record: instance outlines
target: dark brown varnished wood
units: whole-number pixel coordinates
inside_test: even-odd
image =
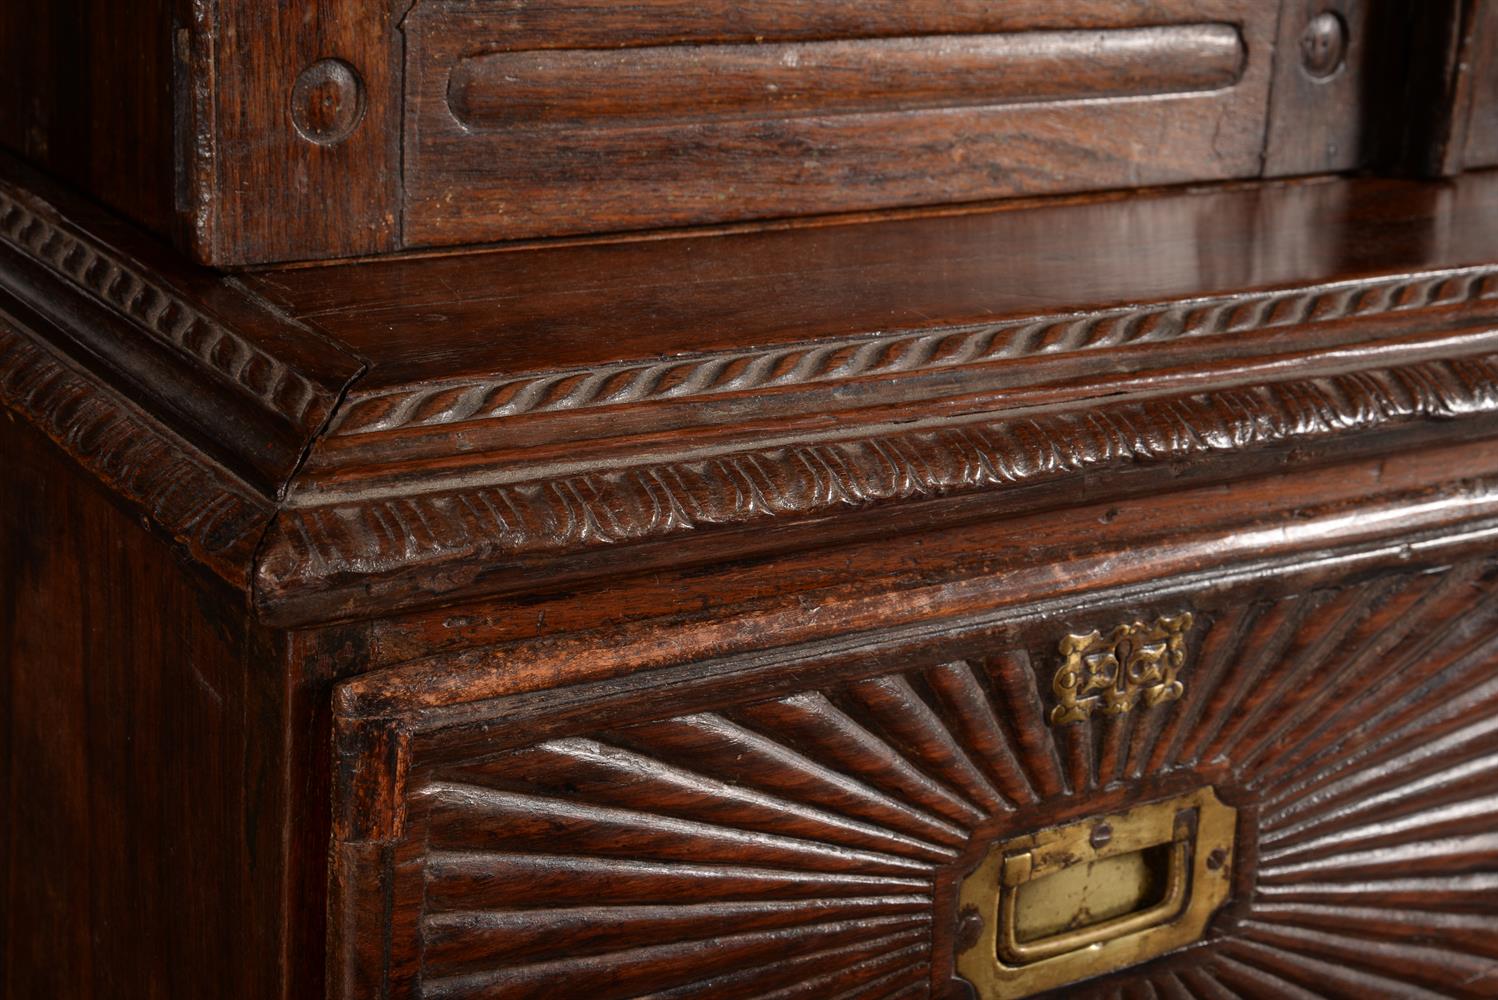
[[[127,216],[156,231],[171,234],[177,229],[178,197],[175,174],[178,151],[173,109],[180,85],[174,53],[179,5],[169,0],[143,0],[123,5],[105,0],[64,0],[43,5],[5,4],[0,15],[0,144],[88,191]]]
[[[1153,3],[1147,11],[1093,2],[1062,13],[1045,3],[920,3],[882,6],[788,3],[729,11],[711,5],[661,4],[650,18],[612,4],[533,4],[522,13],[461,3],[423,3],[408,18],[404,238],[409,246],[675,225],[1252,175],[1260,170],[1274,15],[1273,5],[1215,2]]]
[[[1043,720],[1056,635],[1139,612],[1077,593],[1040,613],[950,621],[937,638],[894,640],[898,630],[840,650],[785,647],[758,658],[759,698],[741,703],[730,661],[685,664],[649,697],[629,679],[579,688],[560,701],[514,694],[478,708],[447,701],[476,691],[433,661],[349,682],[339,706],[357,756],[366,753],[365,711],[381,714],[433,682],[423,708],[385,726],[401,744],[392,773],[382,743],[368,776],[404,791],[385,827],[347,831],[354,842],[396,840],[385,867],[345,851],[344,890],[372,878],[420,909],[419,922],[384,928],[386,934],[422,936],[422,953],[391,951],[387,975],[402,993],[533,997],[579,981],[604,996],[638,996],[638,981],[690,995],[756,995],[789,985],[812,996],[827,976],[852,984],[919,983],[940,996],[953,970],[942,959],[954,884],[993,831],[1021,831],[1199,782],[1213,784],[1245,813],[1238,899],[1191,962],[1199,975],[1266,947],[1293,981],[1313,986],[1325,943],[1296,937],[1314,913],[1274,901],[1281,886],[1313,882],[1341,887],[1345,906],[1374,908],[1341,944],[1389,994],[1484,995],[1494,956],[1447,939],[1413,962],[1358,940],[1357,929],[1377,930],[1381,880],[1398,879],[1403,852],[1419,852],[1428,882],[1408,928],[1464,922],[1466,908],[1441,879],[1492,864],[1485,806],[1469,798],[1490,768],[1487,711],[1495,634],[1486,614],[1492,569],[1466,562],[1438,574],[1420,557],[1373,548],[1331,570],[1347,582],[1298,590],[1292,576],[1270,572],[1290,593],[1263,597],[1203,566],[1185,587],[1157,577],[1151,607],[1193,607],[1200,617],[1183,701],[1109,721],[1051,727]],[[530,870],[523,907],[505,880]],[[804,950],[819,955],[812,971],[782,960]],[[1435,567],[1457,552],[1432,537]],[[1391,555],[1403,567],[1368,574]],[[425,884],[424,904],[402,884]]]
[[[284,690],[252,679],[275,656],[276,640],[255,630],[245,616],[243,591],[185,565],[182,551],[147,532],[95,482],[11,411],[1,420],[0,555],[5,575],[0,594],[0,674],[3,678],[4,823],[0,823],[5,905],[0,916],[0,992],[12,997],[192,996],[211,983],[214,995],[241,998],[277,996],[285,983],[281,941],[290,908],[285,825],[288,769],[278,740],[260,738],[286,724]]]
[[[1498,50],[1498,8],[1485,0],[1475,0],[1463,10],[1463,34],[1459,39],[1460,68],[1453,85],[1453,123],[1451,141],[1450,166],[1454,169],[1468,169],[1498,165],[1498,139],[1494,138],[1494,126],[1498,119]],[[1460,152],[1455,151],[1459,142]]]
[[[1472,171],[1441,182],[1327,177],[889,212],[639,239],[587,238],[313,266],[210,272],[9,157],[0,161],[0,670],[4,679],[3,978],[5,994],[104,997],[968,997],[955,963],[971,926],[958,911],[959,884],[996,842],[1211,787],[1238,813],[1234,850],[1217,868],[1229,895],[1201,942],[1058,992],[1068,997],[1488,996],[1494,979],[1495,548],[1498,506],[1498,176]],[[196,7],[186,40],[215,65],[205,106],[243,108],[203,197],[211,245],[242,260],[393,247],[380,155],[404,80],[396,67],[379,83],[352,46],[374,32],[473,30],[472,115],[550,114],[499,102],[494,68],[539,67],[545,88],[591,78],[576,53],[638,35],[651,43],[602,61],[609,73],[736,66],[750,77],[714,78],[725,119],[890,97],[878,80],[768,100],[744,80],[781,72],[763,54],[806,56],[808,79],[842,79],[841,53],[892,52],[896,77],[954,33],[1003,48],[1008,32],[1122,30],[1117,3],[1073,4],[1063,26],[980,5],[867,4],[880,30],[839,22],[852,7],[784,2],[747,8],[676,4],[477,5]],[[1157,703],[1057,720],[1064,639],[1189,613],[1178,692]],[[1239,21],[1173,3],[1129,7],[1130,23],[1178,40],[1184,22],[1294,35],[1290,9]],[[618,91],[553,111],[632,121],[642,103]],[[1294,131],[1303,153],[1352,132],[1331,116],[1303,115]],[[359,161],[312,229],[275,207],[313,204]],[[1327,83],[1279,91],[1344,95],[1359,78],[1351,64]],[[757,18],[778,31],[763,50],[740,51]],[[1383,43],[1379,24],[1362,22],[1359,60]],[[367,104],[346,104],[356,68]],[[1349,25],[1377,8],[1343,3]]]
[[[1443,0],[1415,5],[1360,0],[1075,0],[840,2],[494,2],[490,0],[321,0],[269,6],[250,0],[113,4],[61,0],[4,12],[0,141],[217,267],[343,257],[501,240],[765,220],[1036,195],[1351,170],[1444,174],[1494,163],[1484,125],[1493,115],[1491,5],[1484,0]]]
[[[1474,351],[1494,310],[1489,273],[1471,264],[1492,253],[1489,178],[1477,175],[1449,190],[1402,182],[1312,183],[844,225],[715,239],[605,245],[377,262],[336,269],[264,271],[243,279],[303,321],[347,343],[372,363],[323,438],[312,449],[265,551],[259,594],[289,618],[304,578],[317,601],[365,606],[402,591],[401,572],[467,566],[461,587],[535,586],[554,573],[567,579],[657,558],[679,563],[693,545],[708,559],[794,542],[789,516],[807,519],[809,536],[829,540],[824,514],[859,510],[845,530],[890,531],[878,514],[922,503],[921,519],[974,515],[985,496],[1069,496],[1075,476],[1151,463],[1191,462],[1187,475],[1205,475],[1222,451],[1188,426],[1239,442],[1232,463],[1248,450],[1305,455],[1322,432],[1351,449],[1359,428],[1381,436],[1485,378],[1415,367],[1454,335]],[[1372,383],[1340,376],[1352,354],[1392,366],[1376,375],[1391,406],[1353,403]],[[1072,266],[1058,271],[1036,247],[1048,237],[1066,240]],[[348,593],[328,588],[342,562],[362,568]],[[1326,220],[1311,245],[1289,223],[1303,216]],[[418,468],[432,492],[410,499],[399,485]],[[1411,279],[1407,262],[1436,253],[1442,267]],[[1224,217],[1242,221],[1209,243],[1197,235]],[[1058,311],[1051,303],[1087,299],[1104,307]],[[1150,473],[1109,479],[1152,489]],[[1182,431],[1154,439],[1140,430],[1166,425]],[[1450,221],[1438,236],[1427,228],[1433,212]],[[767,536],[757,525],[771,517],[786,530]],[[919,398],[921,423],[906,419]]]

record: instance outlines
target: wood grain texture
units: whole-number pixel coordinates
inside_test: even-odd
[[[397,227],[398,41],[389,4],[369,3],[273,8],[257,3],[117,3],[65,0],[40,6],[8,7],[0,16],[4,99],[0,101],[0,143],[193,252],[201,261],[222,266],[251,261],[346,255],[395,248]],[[333,147],[302,141],[291,120],[290,99],[299,74],[318,59],[332,55],[357,65],[365,95],[363,124],[345,142]]]
[[[1461,170],[1498,166],[1498,139],[1493,138],[1498,123],[1498,8],[1486,0],[1472,0],[1463,10],[1465,35],[1460,39],[1459,76],[1454,82],[1452,144],[1461,143]]]
[[[143,511],[146,517],[226,581],[245,588],[254,550],[272,514],[272,505],[263,497],[210,462],[182,448],[178,440],[138,413],[129,403],[101,391],[97,383],[80,375],[62,360],[20,334],[0,312],[0,387],[8,413],[19,413],[100,480]]]
[[[1231,87],[1242,74],[1245,54],[1239,29],[1226,23],[1101,31],[1060,31],[701,46],[649,46],[620,49],[551,49],[464,57],[452,70],[448,90],[449,108],[470,129],[510,129],[549,126],[713,121],[730,118],[783,118],[1170,94]],[[651,87],[668,78],[680,89],[660,94]]]
[[[598,408],[668,400],[695,400],[720,394],[753,392],[760,397],[791,388],[899,374],[902,393],[909,394],[918,376],[1005,360],[1090,351],[1109,351],[1140,344],[1161,345],[1188,338],[1217,337],[1498,298],[1498,273],[1484,267],[1440,273],[1356,281],[1306,288],[1194,299],[1188,302],[1111,309],[1071,316],[1034,318],[951,329],[879,332],[848,339],[822,338],[752,351],[708,353],[657,361],[620,362],[513,378],[440,382],[356,394],[330,429],[340,436],[495,419],[531,413]]]
[[[1383,75],[1380,68],[1410,51],[1408,39],[1399,49],[1378,32],[1393,32],[1386,22],[1399,16],[1397,11],[1359,0],[1332,0],[1328,2],[1288,1],[1281,8],[1264,155],[1264,176],[1279,176],[1343,171],[1357,168],[1387,154],[1378,145],[1393,126],[1379,120],[1388,104],[1378,93],[1374,79]],[[1303,46],[1313,18],[1328,16],[1335,18],[1334,44],[1340,55],[1327,72],[1308,71]]]
[[[885,17],[857,5],[780,4],[755,14],[716,9],[657,9],[652,24],[628,10],[594,6],[591,31],[544,36],[538,26],[579,17],[568,4],[521,14],[464,2],[422,2],[407,16],[404,239],[408,247],[642,228],[1253,175],[1259,171],[1275,11],[1267,6],[1216,0],[1209,3],[1153,3],[1148,11],[1114,7],[1112,22],[1094,28],[1098,7],[1061,17],[1045,4],[1022,3],[1006,14],[971,4],[917,4]],[[816,24],[846,31],[812,42],[798,39]],[[1028,20],[1054,30],[1004,33],[1006,26]],[[716,37],[710,45],[683,39],[698,33]],[[520,50],[521,38],[538,36],[534,51]],[[607,34],[594,50],[581,48],[600,32]],[[534,130],[555,118],[570,127]],[[993,87],[981,82],[1002,65]],[[973,34],[947,33],[953,23]]]
[[[363,367],[355,356],[278,312],[224,277],[192,267],[159,243],[7,157],[0,157],[0,293],[8,313],[24,319],[30,332],[102,383],[120,387],[143,411],[269,497],[277,497],[300,460],[308,440],[331,415],[344,387]]]
[[[358,370],[357,360],[220,279],[187,267],[154,241],[56,188],[7,158],[0,163],[0,373],[5,408],[25,418],[196,560],[228,583],[247,588],[258,543],[285,483],[301,460],[308,439],[332,413],[342,387]]]
[[[581,984],[598,996],[819,996],[831,981],[856,996],[948,996],[955,885],[994,839],[1179,788],[1212,783],[1241,810],[1235,900],[1215,923],[1207,947],[1113,976],[1072,996],[1215,995],[1196,983],[1235,983],[1237,996],[1339,996],[1341,978],[1400,996],[1487,997],[1498,961],[1490,940],[1498,913],[1474,894],[1498,869],[1490,829],[1498,617],[1491,564],[1412,567],[1273,597],[1254,596],[1252,584],[1218,594],[1190,636],[1183,699],[1117,717],[1048,726],[1049,674],[1060,666],[1055,618],[1020,631],[1026,641],[973,660],[935,661],[890,672],[871,649],[832,680],[771,697],[706,695],[682,687],[667,698],[687,708],[638,704],[616,724],[595,711],[547,724],[542,699],[526,723],[550,734],[535,743],[518,734],[458,749],[445,743],[434,715],[407,716],[416,752],[404,781],[405,827],[394,832],[403,867],[348,876],[386,884],[419,910],[420,945],[386,970],[396,995],[527,997]],[[1074,604],[1065,621],[1101,625],[1125,614],[1092,602]],[[498,715],[483,722],[497,736],[507,727]]]
[[[1434,0],[1416,7],[1351,0],[1091,0],[1059,6],[1046,0],[868,3],[779,0],[768,3],[497,3],[490,0],[364,0],[270,8],[251,0],[111,4],[90,0],[56,0],[0,14],[0,143],[217,267],[314,260],[507,239],[766,220],[913,205],[1356,169],[1448,174],[1494,161],[1484,139],[1494,103],[1491,15],[1480,0]],[[1299,44],[1311,17],[1337,15],[1350,38],[1340,69],[1306,74]]]
[[[136,322],[145,330],[212,369],[215,374],[289,422],[305,425],[311,409],[321,402],[324,409],[312,418],[326,414],[327,397],[308,378],[208,315],[150,275],[148,270],[108,251],[99,244],[68,231],[48,205],[27,197],[18,187],[0,191],[0,239],[116,312]]]
[[[617,996],[962,997],[952,978],[957,882],[992,839],[1215,785],[1244,817],[1232,900],[1204,945],[1068,992],[1069,997],[1483,996],[1493,983],[1498,527],[1498,181],[1482,175],[1442,183],[1320,180],[920,212],[650,241],[554,244],[227,275],[204,270],[7,158],[0,161],[0,683],[6,804],[2,992],[30,996]],[[403,8],[260,10],[199,5],[188,54],[241,81],[196,97],[245,115],[217,173],[243,186],[219,219],[313,255],[295,220],[247,210],[265,182],[313,205],[344,153],[256,166],[259,115],[302,141],[377,120],[265,97],[251,77],[291,87],[303,58],[351,60],[356,16],[393,32]],[[577,45],[627,29],[649,49],[743,47],[768,23],[776,46],[1051,31],[1044,4],[742,4],[727,31],[719,8],[698,4],[437,4],[414,8],[500,23],[506,46],[466,54],[531,53],[561,30]],[[1048,725],[1062,635],[1191,611],[1179,700],[1059,727]],[[374,202],[363,173],[313,226],[356,239],[346,220]],[[1117,30],[1117,4],[1070,4],[1067,31]],[[301,98],[351,79],[325,65]],[[1140,23],[1179,6],[1131,5]]]
[[[123,5],[106,0],[59,0],[42,4],[6,4],[0,16],[0,145],[88,192],[135,221],[166,235],[177,235],[174,28],[178,5],[170,0],[144,0]]]
[[[449,598],[681,561],[691,550],[710,560],[889,530],[878,512],[921,502],[928,525],[991,502],[1007,507],[1065,501],[1078,481],[1145,484],[1153,467],[1190,479],[1242,461],[1302,460],[1340,439],[1344,449],[1445,434],[1446,393],[1475,429],[1485,408],[1478,368],[1462,390],[1428,360],[1483,355],[1496,311],[1490,269],[1493,191],[1485,178],[1468,178],[1436,199],[1428,186],[1366,182],[1149,197],[695,240],[498,252],[255,274],[249,282],[296,317],[361,351],[370,365],[303,464],[263,562],[262,605],[280,620],[305,620],[427,595],[418,580],[440,568]],[[1057,311],[1021,289],[1026,285],[1101,306]],[[1286,236],[1305,215],[1328,221],[1312,241]],[[1331,280],[1285,284],[1293,272]],[[1212,223],[1222,216],[1245,221],[1243,230]],[[1402,388],[1403,369],[1426,388]]]
[[[1369,98],[1385,107],[1413,109],[1395,116],[1399,123],[1379,136],[1382,160],[1396,168],[1427,176],[1448,176],[1464,170],[1468,131],[1474,117],[1489,113],[1492,94],[1482,94],[1493,41],[1491,26],[1484,27],[1486,0],[1443,0],[1403,10],[1377,27],[1382,51],[1387,54],[1410,48],[1427,54],[1406,78],[1373,79]]]
[[[1323,287],[1328,294],[1354,283],[1490,264],[1498,255],[1498,184],[1490,174],[1470,174],[1445,185],[1366,179],[1221,187],[915,213],[757,232],[469,252],[321,267],[262,270],[243,277],[247,285],[298,319],[371,361],[354,399],[426,384],[457,388],[483,383],[485,376],[578,375],[613,365],[764,353],[813,341],[827,344],[989,328],[1019,321],[1082,322],[1115,318],[1130,309],[1157,310],[1238,300],[1245,308],[1222,332],[1242,332],[1254,309],[1277,304],[1257,293]],[[1379,284],[1370,284],[1369,309],[1379,310]],[[1052,334],[1069,341],[1076,333],[1059,328]]]
[[[1066,497],[1069,485],[1108,470],[1124,491],[1145,487],[1150,471],[1199,456],[1185,477],[1481,432],[1488,408],[1494,277],[1488,264],[1461,265],[1498,253],[1486,224],[1497,188],[1479,178],[1436,194],[1415,184],[1286,185],[1269,191],[1153,197],[758,235],[271,272],[242,281],[174,264],[160,248],[10,163],[2,254],[7,292],[21,328],[85,379],[128,384],[141,413],[283,508],[272,537],[258,555],[261,605],[289,622],[495,591],[509,567],[525,567],[531,583],[683,558],[685,539],[704,561],[886,530],[877,517],[841,517],[925,504],[923,517],[970,517],[985,502],[1011,511]],[[1036,312],[1002,285],[985,292],[985,276],[1007,275],[1049,231],[1051,254],[1077,265],[1057,273],[1066,296],[1117,297],[1132,277],[1121,267],[1094,269],[1127,236],[1161,252],[1142,304]],[[775,312],[722,319],[745,294],[765,300],[783,271],[747,263],[812,258],[872,268],[870,281],[925,248],[916,281],[862,306],[862,282],[847,285],[839,268],[801,285]],[[1240,241],[1269,240],[1297,213],[1344,210],[1348,219],[1301,249],[1328,282],[1238,289],[1293,272],[1242,258]],[[654,268],[662,297],[634,301],[646,318],[622,321],[619,352],[603,355],[583,297],[609,302],[612,282],[633,282]],[[536,305],[499,324],[484,294],[493,264],[517,268]],[[1260,221],[1221,244],[1179,244],[1221,211]],[[461,316],[413,367],[439,285]],[[583,335],[517,350],[525,332],[580,323]],[[905,301],[926,323],[875,326],[874,310]],[[621,271],[596,290],[587,282],[618,261]],[[392,310],[381,288],[415,293]],[[708,282],[659,282],[659,268]],[[439,571],[446,581],[434,594],[420,579]],[[976,312],[998,313],[988,322],[960,321]]]
[[[399,245],[398,197],[399,183],[399,52],[396,5],[379,2],[343,3],[320,0],[311,4],[267,6],[259,3],[227,2],[197,5],[189,25],[191,91],[187,124],[193,181],[187,215],[191,227],[188,246],[199,260],[221,267],[262,261],[347,256],[391,250]],[[308,141],[299,134],[291,110],[299,76],[320,59],[337,58],[355,69],[362,93],[361,120],[348,136],[334,145]]]
[[[264,738],[283,724],[275,687],[251,681],[275,655],[246,619],[242,591],[184,563],[177,547],[145,530],[111,493],[123,487],[91,469],[84,470],[9,412],[0,419],[0,567],[0,772],[5,820],[1,823],[0,992],[9,997],[192,997],[211,981],[214,995],[248,999],[282,995],[282,926],[288,919],[283,842],[285,763],[277,740]],[[163,475],[182,472],[184,457],[144,443]],[[91,403],[73,401],[83,418],[75,433],[89,434]],[[96,432],[106,446],[130,431],[110,426]]]
[[[1091,408],[1042,416],[954,422],[951,426],[821,443],[804,443],[600,473],[581,471],[529,482],[293,508],[278,516],[259,567],[259,597],[270,610],[308,591],[335,616],[380,596],[379,577],[407,572],[429,573],[482,561],[488,572],[499,573],[529,565],[529,586],[562,563],[525,563],[531,557],[641,544],[773,522],[785,524],[889,504],[956,498],[1152,464],[1162,466],[1224,452],[1242,456],[1257,449],[1311,447],[1332,437],[1351,449],[1359,433],[1373,434],[1462,415],[1474,419],[1497,408],[1498,369],[1490,356]],[[361,576],[346,597],[328,586],[356,566]]]

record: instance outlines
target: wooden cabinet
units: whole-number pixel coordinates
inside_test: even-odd
[[[1489,172],[1489,4],[1159,2],[1011,3],[238,3],[104,5],[68,0],[0,16],[1,141],[0,298],[0,859],[0,995],[117,998],[789,998],[1492,997],[1498,987],[1498,615],[1498,173]]]
[[[122,9],[101,0],[53,0],[43,13],[18,5],[0,13],[0,143],[27,154],[212,265],[235,266],[572,234],[609,233],[1137,187],[1379,168],[1442,174],[1490,163],[1492,6],[1484,0],[1434,0],[1416,5],[1376,0],[1072,0],[899,0],[777,0],[773,3],[448,0],[266,3],[228,0],[193,5],[156,0]]]

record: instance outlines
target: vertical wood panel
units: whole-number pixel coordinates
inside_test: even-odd
[[[6,899],[0,993],[8,997],[128,998],[273,997],[281,990],[284,804],[281,700],[273,685],[249,691],[243,606],[205,575],[189,574],[163,543],[118,508],[39,436],[10,420],[0,420],[0,568],[0,676],[3,680],[3,859]],[[257,729],[252,749],[245,727]]]

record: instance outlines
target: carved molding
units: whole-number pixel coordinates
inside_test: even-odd
[[[1498,298],[1498,269],[1474,268],[1374,281],[1347,282],[1293,290],[1208,298],[1148,307],[1132,306],[1100,311],[930,331],[886,332],[838,340],[815,340],[753,351],[727,352],[550,372],[519,378],[451,381],[355,396],[337,419],[333,432],[349,435],[508,417],[528,413],[568,411],[663,400],[676,400],[750,391],[776,390],[856,378],[940,370],[1016,358],[1044,356],[1275,328]]]
[[[265,408],[300,426],[306,422],[308,411],[321,398],[318,388],[301,374],[198,309],[167,286],[148,277],[147,271],[51,218],[50,207],[17,189],[0,186],[0,239],[105,306],[134,321],[153,336],[163,340],[260,402]]]
[[[477,567],[502,557],[553,554],[681,536],[702,529],[744,526],[765,520],[811,518],[888,502],[932,499],[1044,482],[1131,463],[1162,463],[1278,445],[1301,444],[1422,421],[1498,413],[1498,355],[1179,396],[868,438],[782,447],[531,482],[284,510],[261,567],[261,581],[274,591],[287,591],[343,573],[374,574],[458,561]]]
[[[271,505],[217,467],[195,458],[198,452],[163,432],[98,385],[0,321],[0,401],[23,416],[85,468],[140,509],[219,576],[239,586],[245,585],[253,550],[270,515]]]

